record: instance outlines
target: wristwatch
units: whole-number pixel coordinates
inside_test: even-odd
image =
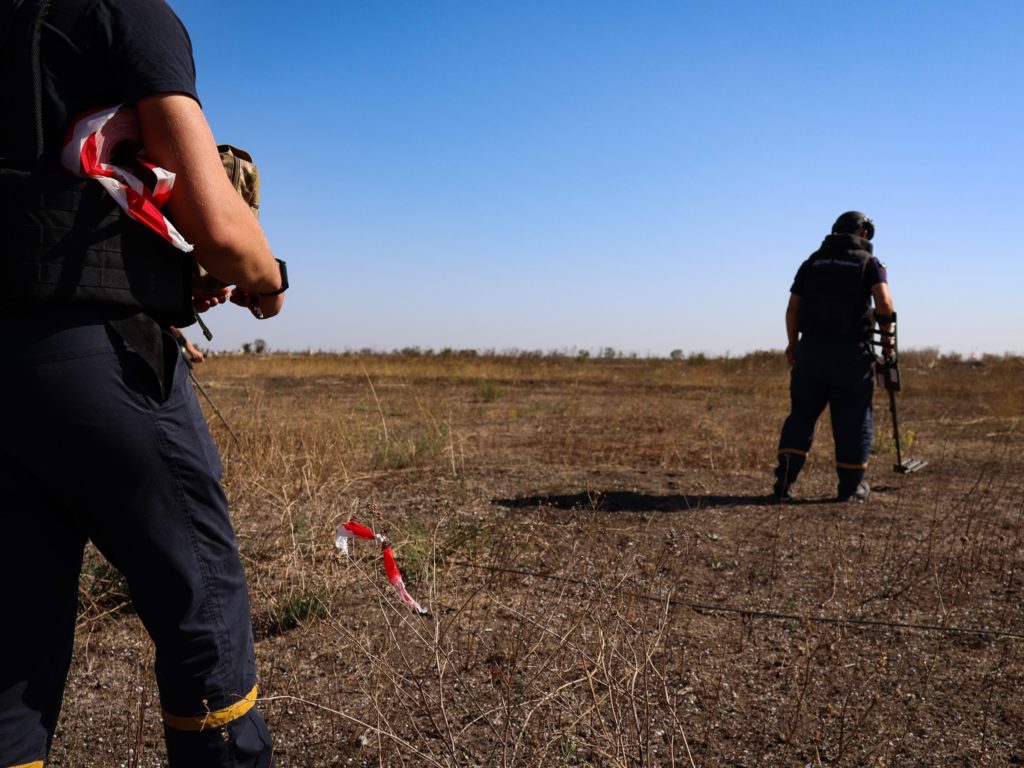
[[[288,289],[289,285],[286,265],[285,261],[279,259],[275,259],[279,267],[281,279],[281,287],[275,291],[258,293],[261,296],[271,297],[279,295],[283,293]]]

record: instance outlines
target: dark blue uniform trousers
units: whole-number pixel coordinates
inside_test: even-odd
[[[835,446],[835,454],[839,497],[845,497],[853,493],[865,476],[873,435],[872,406],[873,386],[873,356],[865,343],[831,342],[802,339],[799,344],[790,382],[791,410],[782,428],[779,444],[779,461],[774,474],[787,487],[794,482],[804,465],[812,444],[815,425],[825,406],[829,406]]]
[[[155,643],[155,663],[171,767],[271,766],[271,736],[255,705],[255,664],[247,588],[220,482],[221,464],[173,340],[166,346],[173,373],[167,398],[162,398],[155,373],[103,321],[78,311],[0,320],[5,347],[0,366],[0,396],[7,405],[0,459],[0,615],[5,623],[0,633],[0,766],[42,766],[53,738],[70,661],[76,620],[78,579],[87,539],[125,576],[137,613]]]

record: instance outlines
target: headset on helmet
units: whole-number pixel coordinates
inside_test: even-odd
[[[867,239],[871,241],[875,232],[874,222],[865,214],[858,211],[849,211],[840,215],[835,222],[832,228],[832,234],[854,234],[863,229],[867,229]]]

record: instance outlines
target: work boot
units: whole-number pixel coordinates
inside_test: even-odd
[[[860,482],[852,492],[847,494],[839,493],[837,500],[840,502],[854,502],[861,503],[866,501],[870,494],[870,488],[866,482]]]
[[[772,498],[778,501],[785,501],[792,500],[793,496],[791,490],[791,486],[786,484],[780,479],[775,482],[773,487]]]

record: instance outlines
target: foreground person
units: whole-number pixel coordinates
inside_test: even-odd
[[[4,121],[0,129],[0,229],[5,291],[0,328],[6,340],[0,394],[7,407],[0,457],[0,548],[0,613],[6,622],[0,634],[0,768],[43,767],[57,724],[74,638],[79,573],[87,540],[125,576],[136,611],[153,640],[169,763],[176,768],[272,765],[270,733],[256,706],[255,662],[247,588],[220,480],[221,465],[169,327],[191,323],[192,313],[226,301],[230,291],[191,296],[192,256],[214,275],[234,287],[230,300],[267,319],[281,312],[287,280],[254,217],[228,181],[196,95],[191,43],[183,26],[163,0],[0,0]],[[151,162],[177,174],[165,212],[194,250],[191,256],[122,214],[96,181],[72,178],[61,171],[62,139],[79,114],[123,102],[135,108],[144,151]],[[84,754],[71,762],[94,764]]]
[[[816,422],[827,404],[830,410],[835,447],[835,463],[838,480],[837,498],[841,501],[865,501],[871,489],[864,480],[873,436],[872,409],[874,357],[868,344],[873,324],[872,303],[879,317],[892,316],[894,309],[885,267],[873,254],[874,223],[860,211],[849,211],[840,216],[819,249],[801,265],[793,283],[785,317],[788,342],[785,354],[791,368],[791,411],[781,430],[773,493],[777,499],[791,499],[791,489],[805,463],[811,447]],[[892,324],[882,323],[879,329],[890,333]]]

